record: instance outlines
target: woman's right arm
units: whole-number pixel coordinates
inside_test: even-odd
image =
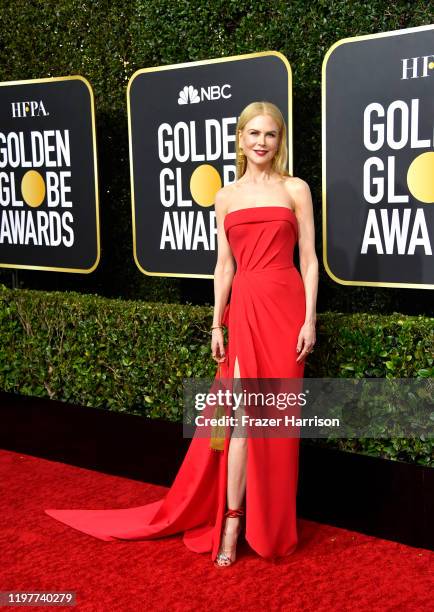
[[[224,230],[224,220],[227,210],[227,203],[223,188],[217,192],[215,200],[215,209],[217,225],[217,244],[218,250],[217,257],[217,261],[214,272],[214,295],[215,299],[213,319],[213,326],[222,324],[223,313],[225,308],[235,272],[235,263],[233,255]],[[217,359],[217,347],[219,350],[220,356],[224,355],[223,338],[223,334],[222,329],[216,329],[212,331],[212,344],[213,358]]]

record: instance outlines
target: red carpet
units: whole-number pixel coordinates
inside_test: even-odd
[[[256,556],[244,542],[240,548],[236,566],[227,570],[214,569],[209,554],[201,555],[189,551],[178,536],[152,541],[126,542],[103,542],[59,523],[44,513],[43,508],[109,508],[134,506],[159,499],[165,493],[165,488],[99,473],[8,451],[0,451],[1,491],[1,567],[0,590],[72,590],[76,592],[78,605],[74,609],[81,611],[195,611],[204,607],[207,611],[268,610],[331,612],[348,611],[433,611],[434,553],[304,520],[299,520],[300,545],[294,554],[274,564]],[[32,607],[37,610],[54,608]]]

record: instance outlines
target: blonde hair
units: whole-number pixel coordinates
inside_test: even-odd
[[[239,147],[239,131],[243,129],[250,120],[259,115],[270,115],[278,125],[280,138],[279,146],[272,162],[272,168],[281,175],[286,176],[291,176],[286,168],[288,159],[288,151],[286,142],[287,134],[287,127],[283,115],[277,106],[271,102],[263,101],[260,101],[251,103],[244,108],[239,117],[236,128],[236,180],[240,179],[246,171],[247,165],[247,159],[242,151]]]

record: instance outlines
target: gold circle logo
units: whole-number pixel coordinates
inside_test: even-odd
[[[434,174],[434,152],[424,152],[414,159],[409,168],[407,174],[407,184],[410,192],[418,201],[425,203],[434,203],[434,182],[433,178]]]
[[[208,164],[202,164],[196,168],[192,174],[190,181],[190,189],[192,196],[197,204],[204,207],[209,207],[214,204],[217,191],[221,188],[222,184],[220,176],[217,170],[212,166]]]
[[[40,206],[44,200],[46,191],[44,179],[40,173],[34,170],[29,170],[24,175],[21,182],[21,190],[24,201],[31,207],[35,208]]]

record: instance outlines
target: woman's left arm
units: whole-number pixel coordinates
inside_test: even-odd
[[[300,260],[300,270],[305,289],[306,305],[305,321],[300,331],[297,346],[298,357],[297,362],[303,360],[312,350],[316,340],[315,326],[316,322],[316,306],[318,287],[318,261],[315,250],[315,233],[312,198],[309,186],[305,181],[299,178],[293,178],[288,181],[291,189],[290,194],[294,202],[296,215],[298,223],[299,237],[298,241]]]

